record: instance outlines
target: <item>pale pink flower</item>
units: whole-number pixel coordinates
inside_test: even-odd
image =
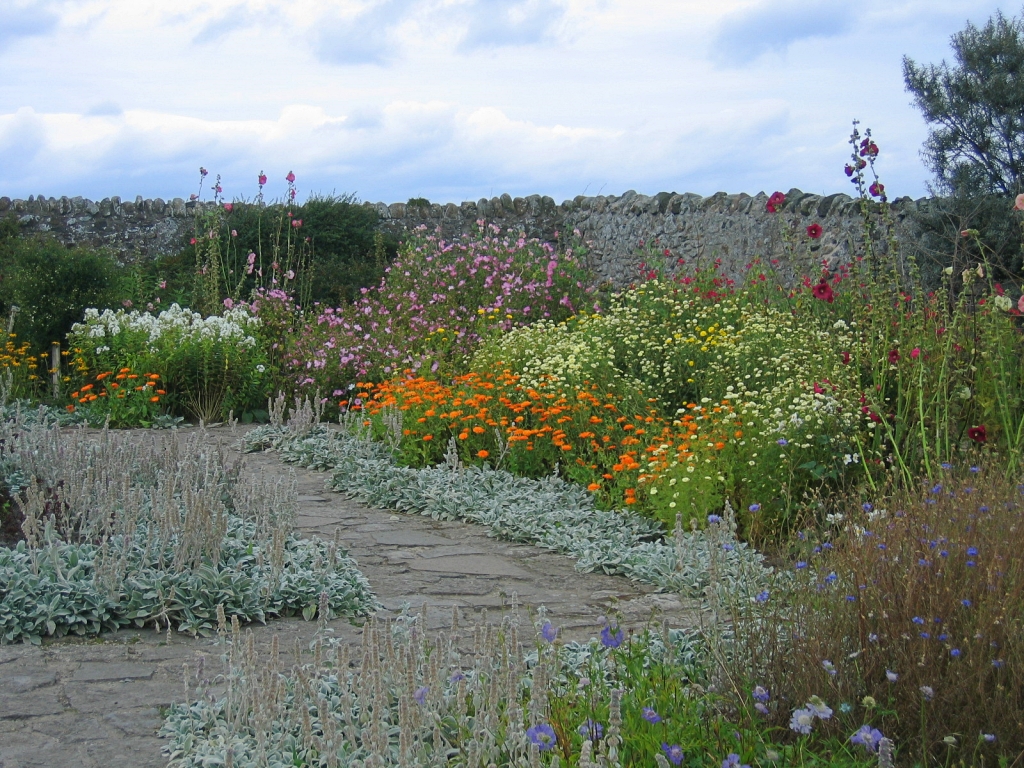
[[[295,174],[291,171],[290,170],[286,177],[286,181],[290,183],[294,183],[295,179]]]
[[[1020,312],[1024,313],[1024,295],[1022,295],[1018,301],[1017,307]]]
[[[229,297],[223,300],[223,305],[229,310],[233,308],[234,304],[233,300]]]
[[[226,203],[222,206],[226,212],[231,212],[233,209],[233,204],[231,203]]]
[[[162,280],[159,284],[159,289],[166,289],[167,284],[166,280]]]
[[[1015,199],[1014,210],[1019,210],[1024,211],[1024,194],[1018,194]]]
[[[290,270],[289,270],[285,273],[285,277],[290,280],[294,279],[295,275],[294,271]]]
[[[233,229],[231,231],[231,236],[233,237],[237,237],[237,231]]]

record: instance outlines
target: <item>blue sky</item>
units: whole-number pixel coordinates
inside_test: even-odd
[[[502,194],[545,194],[559,201],[578,195],[676,192],[850,191],[843,169],[852,119],[871,129],[881,149],[878,170],[891,196],[924,196],[929,175],[918,154],[928,129],[903,86],[901,63],[904,54],[923,64],[953,61],[948,39],[970,20],[980,26],[996,11],[1018,16],[1018,4],[976,0],[440,0],[0,0],[0,196],[187,197],[197,189],[200,165],[220,175],[227,198],[252,198],[260,170],[269,175],[268,196],[282,196],[288,171],[296,172],[299,195],[352,193],[362,200],[393,202],[421,196],[436,202],[459,202]]]

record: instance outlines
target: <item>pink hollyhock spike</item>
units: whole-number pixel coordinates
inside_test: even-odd
[[[292,171],[288,171],[290,172],[286,175],[286,181],[289,183],[294,183],[295,179],[295,175]]]
[[[258,183],[260,187],[266,185],[267,181],[267,176],[261,171],[258,177]]]

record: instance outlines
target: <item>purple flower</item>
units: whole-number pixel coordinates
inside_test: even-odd
[[[545,723],[540,723],[533,726],[527,730],[526,734],[533,744],[537,745],[541,751],[545,751],[554,747],[557,741],[556,736],[551,726]]]
[[[577,729],[581,736],[593,742],[600,740],[603,736],[603,725],[589,718]]]
[[[714,514],[710,514],[707,519],[710,524],[716,524],[721,522],[722,520],[721,516]]]
[[[662,742],[661,747],[669,761],[674,765],[680,765],[685,757],[685,755],[680,745],[676,744],[670,745],[665,742]]]
[[[648,722],[654,724],[662,721],[662,717],[651,707],[642,707],[642,717]]]
[[[790,728],[796,732],[805,735],[810,733],[813,727],[814,713],[809,709],[800,708],[793,711],[789,725]]]
[[[417,704],[423,706],[426,702],[426,698],[429,691],[429,686],[422,686],[416,690],[413,697]]]
[[[818,719],[826,720],[831,718],[833,711],[820,697],[815,695],[810,698],[805,706],[807,710],[810,710]]]
[[[600,636],[602,645],[607,648],[616,648],[620,646],[624,639],[624,632],[615,625],[610,625],[606,624],[602,630]]]
[[[879,744],[884,736],[877,728],[873,728],[869,725],[865,724],[856,732],[850,738],[851,743],[864,746],[867,751],[871,753],[877,752]]]
[[[768,590],[762,590],[755,596],[754,600],[759,603],[767,602],[769,598],[769,594]]]
[[[925,701],[931,701],[934,697],[934,690],[929,686],[925,685],[920,687],[920,691]]]
[[[770,712],[769,708],[764,704],[760,702],[756,702],[754,706],[755,710],[760,714],[764,716],[769,716]]]
[[[836,669],[831,661],[826,659],[827,660],[822,660],[822,666],[825,670],[829,674],[833,676],[837,674],[837,670]]]
[[[541,629],[541,635],[548,643],[553,643],[557,636],[557,629],[552,625],[550,621],[545,621],[545,622]]]
[[[724,768],[750,768],[750,766],[746,764],[741,764],[740,757],[737,753],[730,753],[723,761],[721,765]]]
[[[895,683],[898,678],[898,674],[890,670],[886,670],[886,676],[887,680],[891,683]]]
[[[748,509],[751,513],[755,513],[761,510],[761,505],[756,503],[749,505]]]
[[[756,701],[763,702],[767,702],[770,697],[770,691],[759,685],[753,689],[752,696]]]
[[[807,567],[807,562],[805,561],[798,561],[795,565],[795,569],[799,570],[803,569]]]

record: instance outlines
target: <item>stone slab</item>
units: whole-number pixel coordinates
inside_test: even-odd
[[[117,681],[128,679],[148,679],[152,677],[156,668],[152,665],[128,662],[86,662],[81,664],[72,677],[72,681],[81,682]]]
[[[413,560],[405,563],[411,569],[419,571],[431,571],[495,577],[501,577],[525,579],[530,578],[530,573],[501,557],[493,555],[477,555],[451,555],[425,560]]]

